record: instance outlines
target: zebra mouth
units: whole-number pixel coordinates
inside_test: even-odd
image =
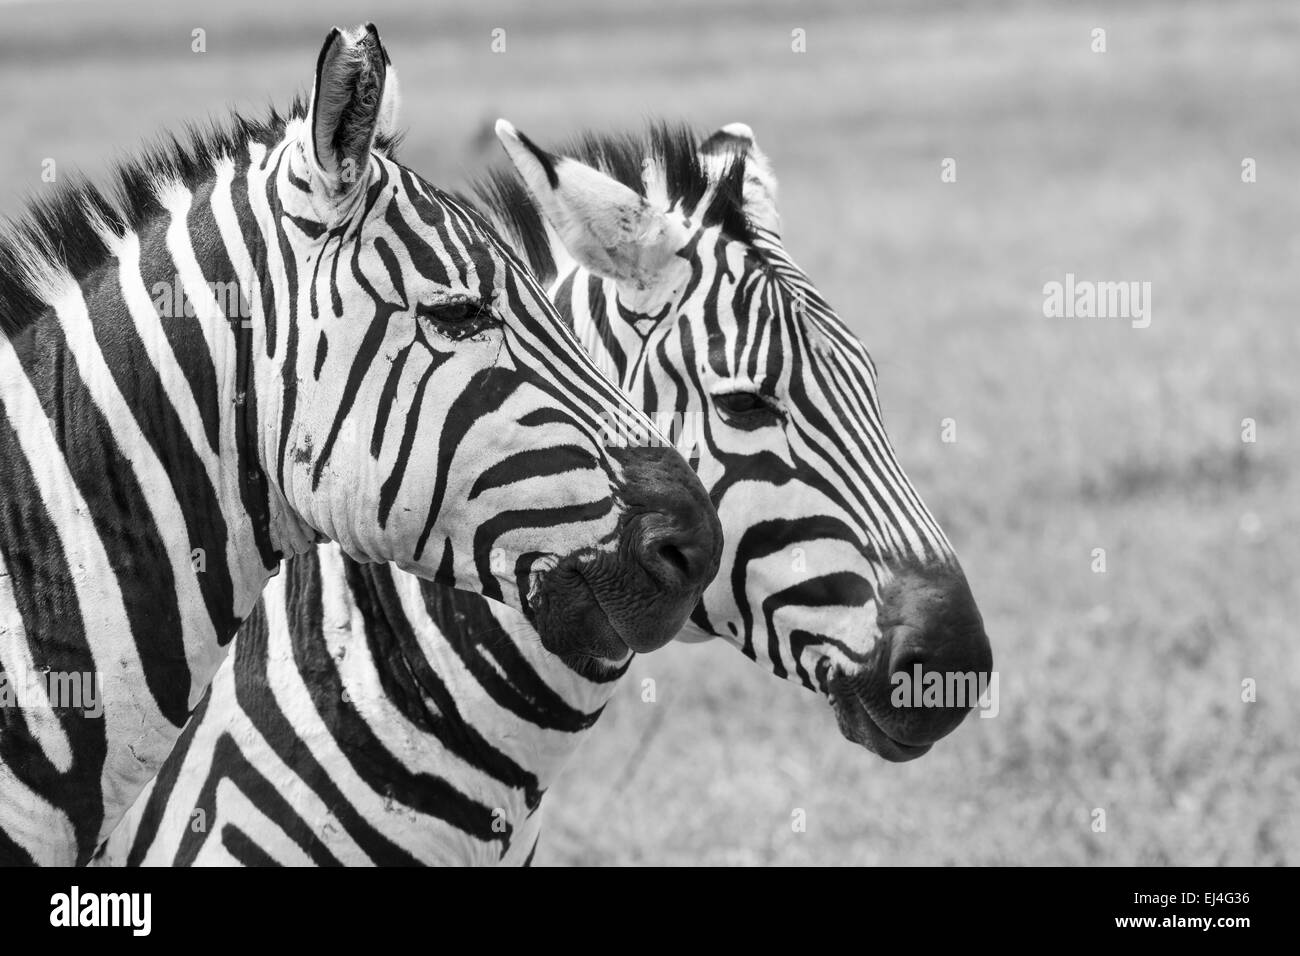
[[[906,762],[926,754],[933,744],[916,745],[908,744],[891,737],[871,714],[869,704],[858,689],[859,680],[838,670],[833,670],[827,683],[827,693],[842,734],[849,740],[862,746],[886,760],[893,762]]]
[[[589,666],[596,662],[608,664],[620,662],[632,651],[586,575],[585,566],[596,560],[590,557],[571,556],[564,559],[553,569],[542,576],[530,605],[533,621],[544,648],[575,665]]]
[[[527,607],[545,649],[558,656],[579,655],[612,663],[622,662],[630,652],[648,653],[664,646],[682,629],[699,599],[700,593],[716,571],[716,557],[711,546],[702,552],[687,540],[679,546],[661,544],[662,535],[643,521],[627,523],[618,546],[610,550],[591,550],[568,554],[541,576]]]

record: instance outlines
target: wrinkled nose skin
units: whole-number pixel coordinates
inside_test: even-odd
[[[666,447],[641,447],[611,451],[623,468],[622,500],[624,512],[620,545],[626,590],[601,599],[607,611],[623,623],[623,640],[633,651],[644,652],[662,647],[678,633],[719,569],[723,539],[719,518],[700,480],[676,451]]]
[[[711,583],[719,568],[723,539],[720,520],[705,490],[695,474],[680,456],[668,449],[647,448],[620,456],[624,469],[625,540],[637,562],[667,594],[700,594]]]
[[[675,637],[718,571],[724,539],[717,513],[698,477],[675,450],[664,446],[609,449],[623,471],[619,495],[622,512],[616,553],[564,559],[550,574],[533,612],[544,646],[556,653],[585,655],[615,660],[631,651],[648,652],[663,646]]]
[[[977,607],[961,569],[947,565],[901,569],[880,592],[878,610],[881,635],[863,671],[846,679],[848,686],[836,689],[855,700],[858,720],[848,720],[844,733],[890,760],[907,760],[920,755],[959,725],[988,684],[992,670],[992,651]]]

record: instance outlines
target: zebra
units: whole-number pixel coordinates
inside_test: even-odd
[[[641,412],[599,373],[524,264],[479,214],[427,183],[392,157],[397,105],[395,73],[375,27],[330,31],[317,60],[310,100],[260,122],[241,118],[156,148],[120,167],[114,190],[78,183],[34,207],[0,244],[0,817],[0,863],[66,864],[86,862],[162,764],[280,561],[330,539],[355,562],[382,562],[505,602],[532,622],[542,643],[575,658],[622,657],[669,641],[716,570],[721,545],[715,512],[690,468],[672,448],[612,449],[602,437],[610,419],[651,427]],[[88,678],[98,710],[71,708],[50,674]],[[214,289],[237,284],[249,315],[221,313]],[[166,289],[181,289],[183,302],[164,303]]]
[[[553,156],[503,121],[496,129],[517,171],[492,174],[470,197],[526,257],[603,369],[649,410],[669,409],[679,426],[699,421],[694,438],[677,429],[723,518],[725,560],[681,637],[729,640],[755,662],[828,697],[845,736],[891,761],[914,759],[957,724],[970,704],[912,713],[889,706],[889,674],[922,662],[933,672],[989,671],[993,662],[981,619],[951,546],[898,467],[883,428],[872,360],[783,249],[772,168],[748,127],[735,123],[702,140],[686,129],[657,124],[643,134],[582,136]],[[612,694],[627,663],[592,671],[540,650],[525,618],[496,602],[413,579],[390,567],[358,566],[328,545],[298,559],[285,588],[270,590],[165,769],[106,845],[104,864],[298,864],[529,863],[536,848],[544,794]]]

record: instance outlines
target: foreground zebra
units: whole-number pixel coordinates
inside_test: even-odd
[[[260,125],[242,120],[124,167],[116,196],[81,186],[35,208],[17,234],[0,243],[0,725],[0,863],[72,863],[86,861],[165,759],[279,560],[329,538],[357,560],[394,562],[412,573],[479,591],[526,612],[546,644],[582,629],[590,653],[651,649],[672,638],[717,566],[716,518],[697,480],[677,454],[657,448],[610,457],[600,437],[608,420],[645,424],[643,415],[600,375],[525,268],[480,218],[384,155],[394,123],[395,91],[376,31],[329,35],[319,57],[310,108]],[[87,674],[100,689],[102,714],[69,710],[21,677]],[[250,321],[219,311],[213,290],[237,285],[250,300]],[[158,285],[184,288],[174,316],[159,315]]]
[[[897,465],[882,426],[871,359],[786,254],[779,237],[775,177],[746,126],[727,127],[701,145],[683,131],[653,129],[647,137],[591,137],[566,151],[586,163],[546,155],[505,123],[498,131],[523,180],[500,174],[477,190],[488,217],[517,242],[603,368],[650,410],[702,416],[697,466],[724,518],[724,567],[693,616],[687,636],[728,639],[755,661],[828,697],[845,735],[891,760],[913,759],[957,724],[967,707],[901,711],[889,706],[889,674],[917,663],[942,672],[989,670],[989,644],[951,548]],[[329,546],[294,560],[285,581],[275,581],[164,771],[109,841],[103,862],[167,864],[527,862],[537,839],[542,796],[610,696],[625,667],[578,667],[539,648],[526,620],[501,604],[421,582],[389,567],[354,565]]]

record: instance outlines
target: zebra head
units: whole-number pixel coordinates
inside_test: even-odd
[[[323,535],[361,561],[388,561],[419,575],[505,601],[531,615],[548,649],[614,660],[665,644],[685,621],[718,565],[721,542],[716,516],[699,481],[673,448],[607,449],[602,439],[608,421],[647,422],[638,409],[599,373],[527,269],[482,218],[396,162],[390,154],[396,111],[395,76],[373,25],[352,32],[332,31],[319,56],[309,111],[288,123],[283,140],[251,155],[248,203],[274,234],[267,244],[274,289],[263,288],[265,322],[255,324],[261,460],[266,463],[280,540],[299,552]]]
[[[727,126],[701,144],[686,131],[655,127],[648,138],[587,138],[552,156],[502,120],[497,132],[546,226],[516,222],[514,230],[540,271],[556,279],[551,293],[601,367],[662,424],[674,424],[680,447],[690,448],[726,531],[722,569],[692,615],[684,639],[726,638],[751,658],[829,698],[844,736],[891,760],[913,759],[957,726],[977,698],[898,696],[909,681],[984,689],[992,657],[978,610],[950,544],[897,462],[881,417],[876,370],[867,351],[784,249],[776,203],[776,178],[747,126]],[[508,201],[509,182],[499,177],[482,189],[498,208]]]

